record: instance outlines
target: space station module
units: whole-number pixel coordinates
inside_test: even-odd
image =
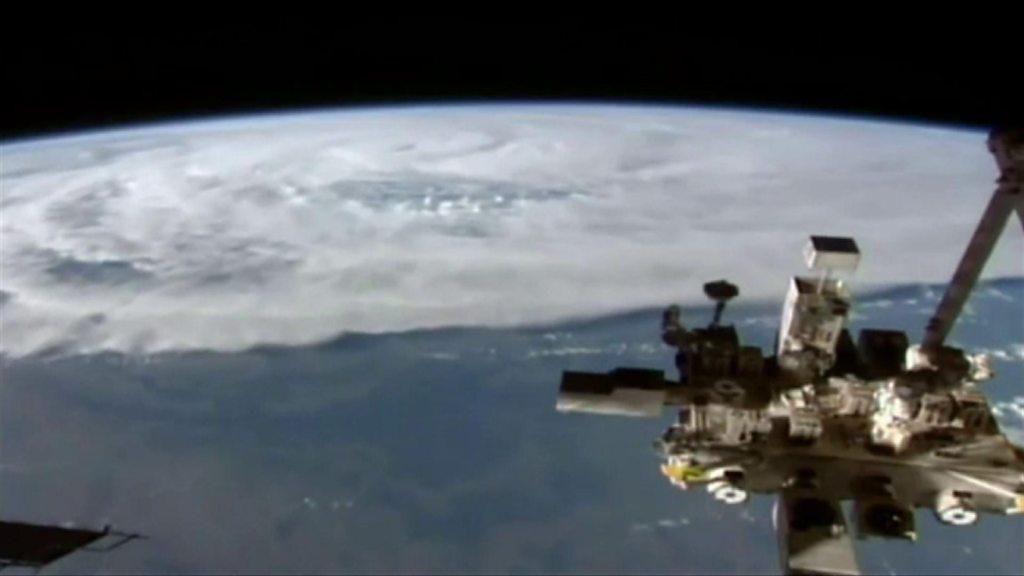
[[[796,276],[792,278],[784,306],[778,341],[777,355],[780,367],[795,373],[813,377],[822,374],[834,365],[836,358],[836,347],[851,309],[851,296],[843,281],[832,276],[833,272],[854,272],[860,262],[860,251],[852,238],[812,236],[804,251],[805,260],[809,270],[822,272],[818,278]]]

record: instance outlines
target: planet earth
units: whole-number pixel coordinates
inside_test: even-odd
[[[728,277],[742,292],[725,314],[746,342],[771,348],[789,275],[803,272],[801,249],[810,234],[853,236],[865,257],[853,278],[854,327],[898,328],[918,339],[992,191],[996,170],[981,131],[860,119],[688,107],[494,104],[321,111],[175,123],[0,143],[0,517],[6,520],[91,527],[108,524],[148,536],[107,554],[73,553],[44,569],[49,573],[147,572],[774,573],[778,568],[768,496],[730,507],[663,481],[650,443],[674,417],[666,411],[662,421],[558,414],[553,407],[562,370],[604,371],[627,365],[673,370],[672,354],[658,338],[661,309],[680,302],[685,323],[704,324],[712,313],[699,288],[705,281]],[[1024,439],[1024,243],[1012,220],[951,337],[953,344],[990,354],[997,377],[984,385],[1000,427],[1017,444]],[[1021,518],[988,516],[969,529],[946,526],[919,512],[917,543],[858,540],[861,564],[868,573],[1023,573]]]

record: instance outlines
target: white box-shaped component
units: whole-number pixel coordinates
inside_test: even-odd
[[[818,283],[813,278],[793,277],[785,300],[778,342],[778,353],[780,357],[789,352],[811,349],[815,349],[825,354],[828,358],[827,366],[831,366],[839,337],[845,324],[846,316],[850,307],[849,295],[842,283],[834,278]]]
[[[860,253],[856,243],[852,238],[845,237],[811,236],[809,241],[804,250],[805,261],[809,269],[817,271],[828,270],[844,272],[854,272],[859,265]]]

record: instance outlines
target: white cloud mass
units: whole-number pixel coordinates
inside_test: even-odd
[[[781,300],[788,275],[802,271],[800,250],[809,233],[855,236],[864,255],[856,285],[947,281],[992,191],[996,170],[981,133],[819,117],[696,109],[599,106],[464,106],[373,110],[264,117],[155,127],[0,146],[0,351],[13,357],[49,349],[144,351],[204,348],[233,351],[259,344],[305,344],[348,331],[374,332],[447,325],[511,325],[703,299],[700,283],[725,276],[740,285],[744,298]],[[1021,236],[1011,229],[990,262],[986,276],[1024,275]]]

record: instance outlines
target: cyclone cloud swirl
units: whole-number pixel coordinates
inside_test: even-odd
[[[0,295],[0,352],[16,357],[46,350],[147,352],[188,349],[238,350],[261,344],[307,344],[348,331],[376,332],[451,325],[516,325],[701,299],[700,283],[726,276],[741,286],[744,298],[777,300],[783,296],[786,276],[799,271],[801,246],[809,234],[854,235],[866,257],[855,281],[862,285],[947,280],[991,191],[995,170],[981,133],[830,118],[697,109],[599,106],[461,106],[372,110],[261,117],[154,127],[0,146]],[[1020,235],[1007,234],[990,263],[987,275],[1022,275]]]

